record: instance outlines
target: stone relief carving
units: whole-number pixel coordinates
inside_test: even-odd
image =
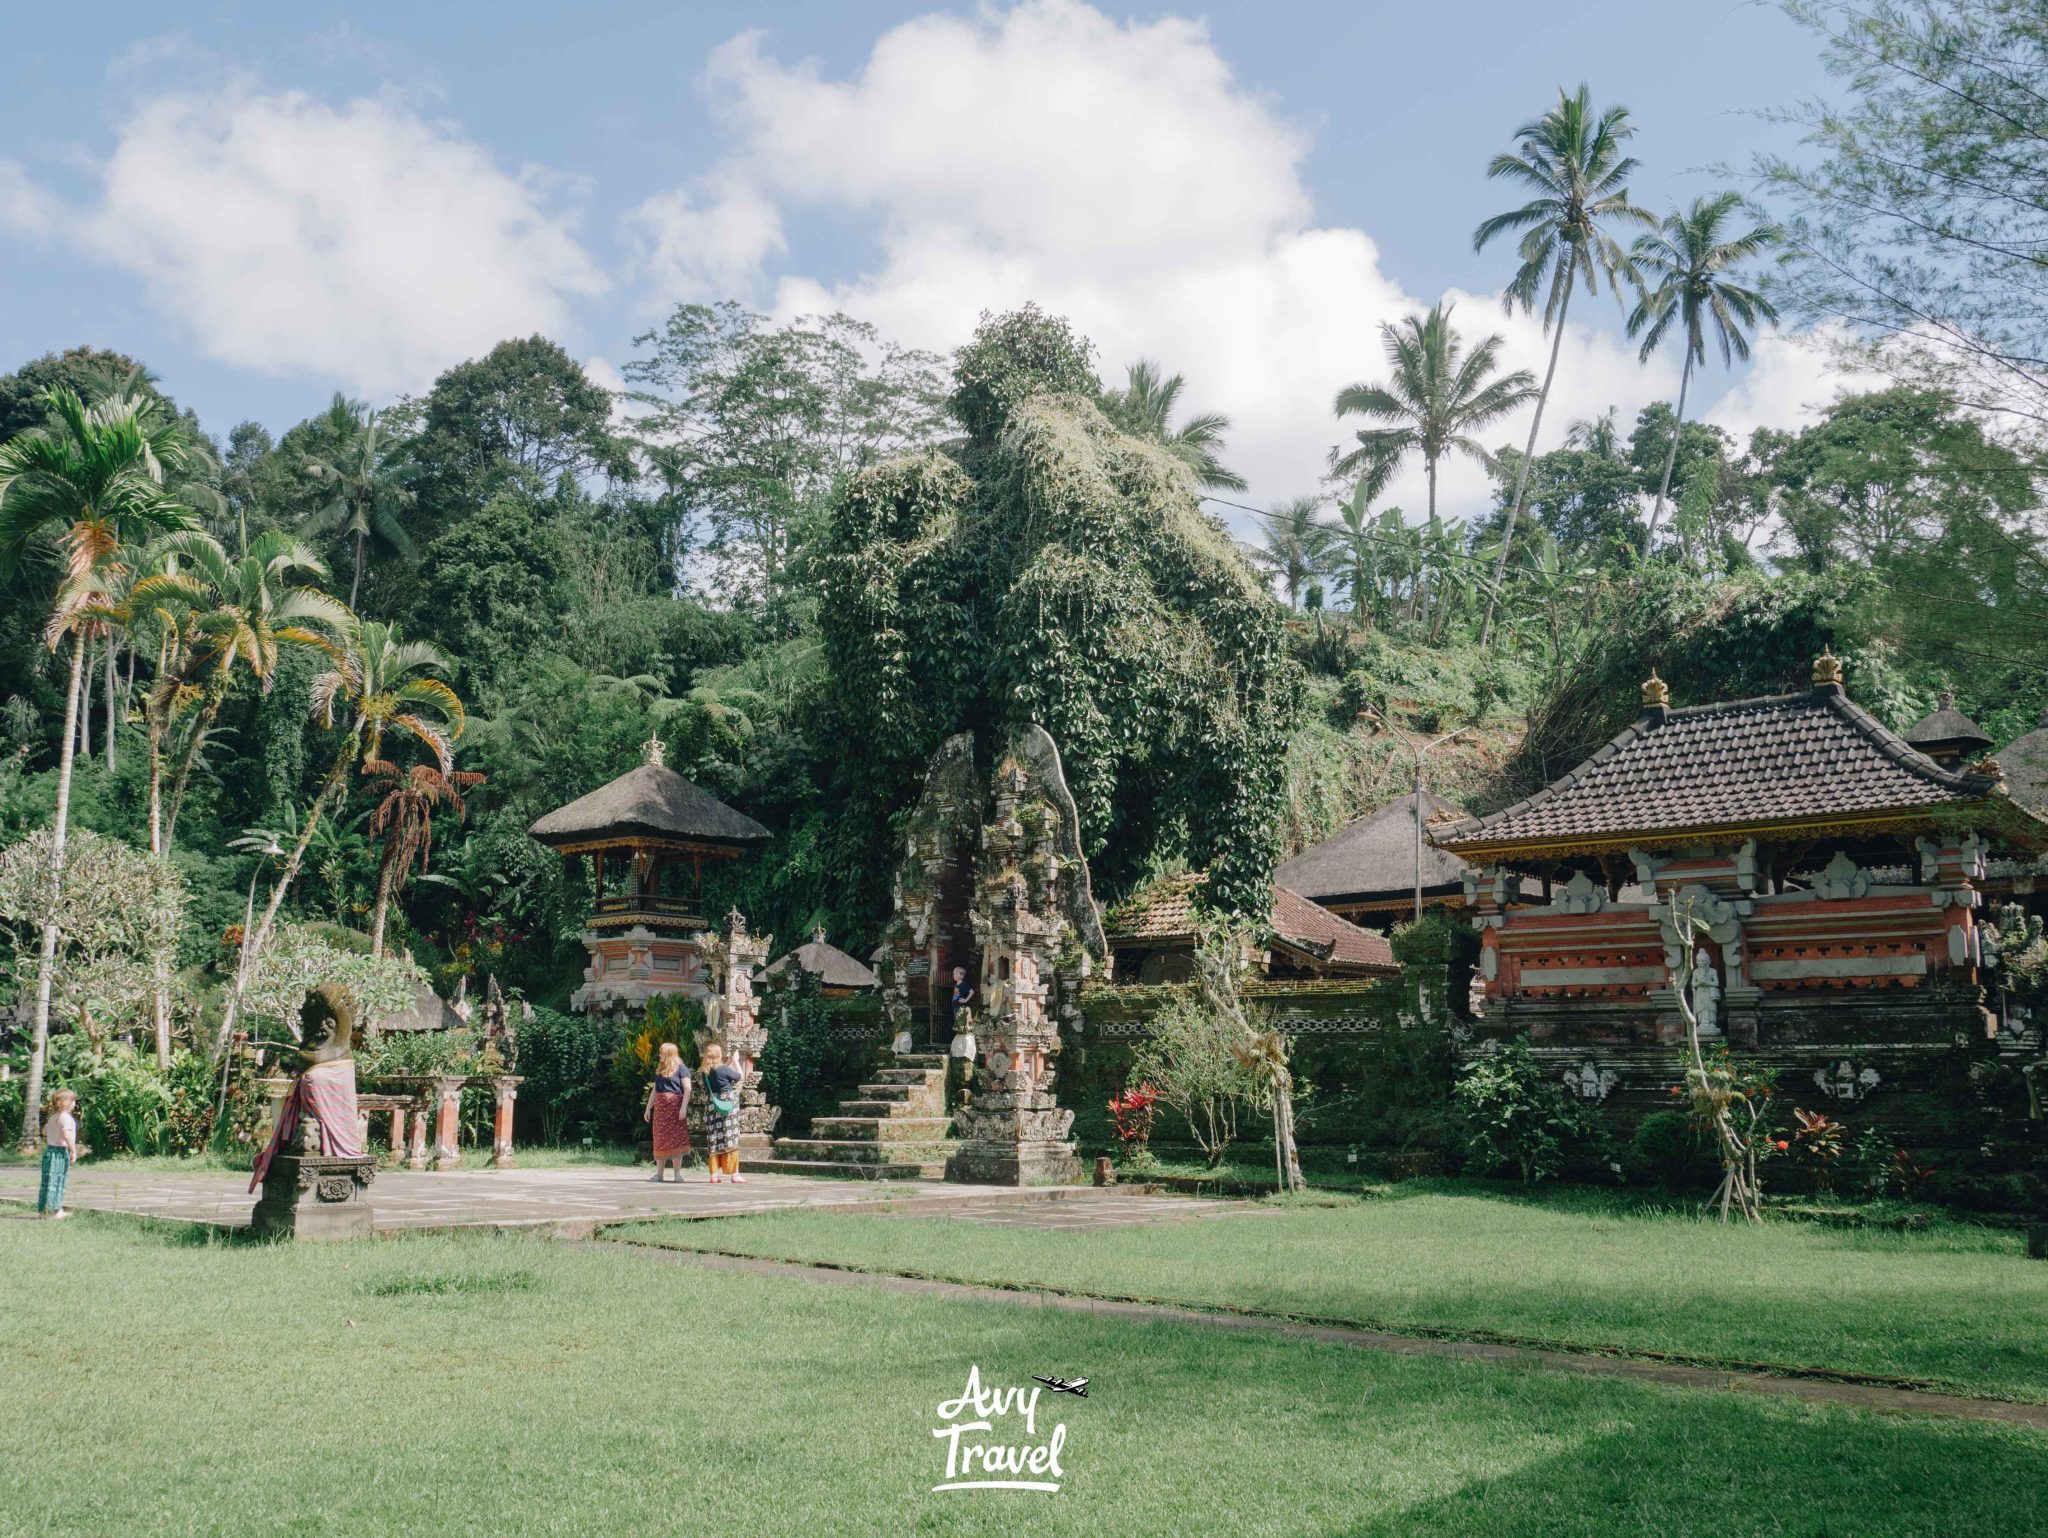
[[[1590,1061],[1564,1070],[1562,1077],[1566,1087],[1581,1099],[1596,1101],[1605,1099],[1618,1081],[1618,1076],[1614,1070],[1600,1068]]]
[[[1876,1069],[1868,1066],[1858,1070],[1851,1061],[1844,1059],[1817,1070],[1813,1074],[1814,1083],[1822,1094],[1838,1101],[1854,1102],[1863,1098],[1879,1084],[1881,1077]]]
[[[1849,857],[1845,851],[1837,851],[1815,882],[1815,893],[1824,900],[1838,900],[1860,898],[1868,894],[1871,886],[1870,879]]]
[[[1609,905],[1605,890],[1589,878],[1585,871],[1576,872],[1562,889],[1555,894],[1550,907],[1570,914],[1592,914],[1602,912]]]

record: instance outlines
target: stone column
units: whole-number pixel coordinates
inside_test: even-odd
[[[390,1113],[390,1145],[393,1165],[405,1164],[407,1153],[407,1114],[403,1103],[392,1107]]]
[[[462,1077],[441,1077],[435,1081],[435,1093],[438,1104],[435,1133],[434,1166],[435,1170],[453,1170],[460,1166],[460,1154],[458,1145],[460,1097],[464,1081]]]
[[[496,1100],[495,1105],[493,1143],[491,1167],[497,1169],[509,1169],[515,1167],[513,1144],[513,1125],[517,1088],[522,1081],[518,1076],[501,1075],[494,1082]]]

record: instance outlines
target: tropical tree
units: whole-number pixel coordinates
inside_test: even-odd
[[[152,849],[168,852],[197,754],[220,711],[237,666],[246,668],[267,694],[281,651],[294,647],[329,651],[355,629],[355,617],[343,603],[300,579],[325,577],[328,570],[308,546],[279,531],[260,535],[241,557],[231,559],[211,536],[195,530],[166,537],[149,552],[164,569],[134,584],[131,602],[152,607],[171,638],[155,683],[145,697],[144,714],[149,763],[149,821]],[[168,815],[163,815],[162,747],[173,717],[196,705],[198,713],[170,780]]]
[[[1198,484],[1211,490],[1246,490],[1246,481],[1222,465],[1219,456],[1232,419],[1220,412],[1197,413],[1175,427],[1171,422],[1185,384],[1184,375],[1165,376],[1157,365],[1145,359],[1128,365],[1126,388],[1104,392],[1104,409],[1113,422],[1132,435],[1158,444],[1192,471]]]
[[[1347,476],[1359,473],[1367,498],[1376,499],[1411,452],[1422,454],[1428,486],[1428,515],[1436,515],[1438,466],[1445,454],[1458,451],[1486,463],[1489,454],[1472,435],[1534,397],[1534,375],[1522,370],[1496,378],[1504,338],[1494,333],[1467,354],[1461,336],[1450,324],[1451,306],[1439,304],[1422,317],[1406,316],[1398,325],[1382,324],[1381,335],[1392,374],[1387,384],[1353,384],[1336,395],[1336,416],[1360,415],[1387,425],[1358,430],[1357,447],[1342,456],[1332,453],[1332,473]]]
[[[1263,515],[1265,522],[1262,545],[1251,547],[1247,553],[1253,564],[1281,581],[1290,608],[1298,608],[1303,587],[1323,572],[1327,548],[1328,528],[1317,518],[1318,498],[1296,498]]]
[[[373,956],[382,956],[387,913],[394,896],[403,886],[417,861],[423,868],[431,852],[433,810],[445,805],[459,822],[467,813],[463,792],[484,782],[483,774],[463,771],[446,772],[437,765],[415,765],[407,772],[388,760],[376,759],[364,763],[364,774],[380,782],[383,793],[368,823],[372,837],[384,840],[370,937]]]
[[[337,644],[323,645],[333,665],[312,681],[312,713],[323,728],[346,723],[336,753],[247,945],[245,970],[257,967],[285,898],[328,807],[344,792],[350,767],[379,759],[386,734],[408,736],[426,748],[444,774],[452,770],[452,743],[464,728],[465,714],[461,700],[441,676],[453,667],[448,658],[429,643],[404,641],[395,626],[369,622]],[[241,1000],[231,994],[217,1040],[222,1049],[229,1042]]]
[[[412,494],[401,479],[380,428],[378,414],[336,393],[325,416],[325,427],[336,446],[325,458],[307,461],[306,470],[333,493],[330,499],[301,523],[299,533],[309,536],[340,534],[353,544],[354,566],[348,603],[352,610],[357,605],[371,537],[403,556],[411,556],[415,547],[399,515],[412,503]]]
[[[1518,472],[1481,633],[1482,646],[1490,634],[1495,597],[1504,578],[1545,408],[1555,377],[1570,300],[1577,286],[1597,294],[1603,276],[1620,299],[1622,281],[1635,278],[1630,257],[1606,226],[1616,223],[1655,224],[1654,218],[1629,200],[1626,182],[1639,163],[1620,148],[1633,133],[1626,108],[1616,106],[1596,114],[1586,85],[1573,93],[1562,91],[1553,110],[1516,130],[1517,149],[1494,157],[1486,175],[1518,184],[1535,194],[1527,203],[1481,222],[1473,236],[1474,251],[1482,250],[1496,237],[1518,231],[1520,265],[1503,294],[1506,309],[1535,312],[1540,295],[1544,328],[1552,334],[1553,345]]]
[[[1763,252],[1777,237],[1767,223],[1736,235],[1727,228],[1742,201],[1733,191],[1696,199],[1688,210],[1670,212],[1655,232],[1638,237],[1630,254],[1644,289],[1627,322],[1629,336],[1643,336],[1639,355],[1645,362],[1675,325],[1680,328],[1684,357],[1671,439],[1642,547],[1649,554],[1668,493],[1681,439],[1691,373],[1696,362],[1704,362],[1710,328],[1724,364],[1751,356],[1748,333],[1764,320],[1775,321],[1778,313],[1766,296],[1733,280],[1732,270]]]
[[[50,848],[51,892],[61,889],[87,626],[102,624],[110,573],[124,548],[160,531],[187,528],[190,514],[169,494],[164,481],[184,464],[187,448],[184,432],[150,402],[113,395],[90,407],[69,388],[56,388],[44,398],[52,423],[18,435],[0,447],[0,576],[11,575],[32,541],[55,534],[61,561],[61,576],[43,639],[53,652],[67,634],[73,638]],[[54,901],[43,924],[21,1145],[35,1146],[60,918]]]
[[[1387,508],[1375,514],[1362,480],[1337,507],[1338,523],[1328,527],[1325,550],[1328,573],[1350,601],[1354,614],[1362,622],[1375,622],[1389,576],[1399,577],[1406,534],[1399,508]]]

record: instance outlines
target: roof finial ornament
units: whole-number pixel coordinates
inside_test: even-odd
[[[665,767],[665,747],[657,732],[651,731],[649,739],[643,746],[643,758],[645,764],[658,768]]]
[[[1644,708],[1667,708],[1670,700],[1669,686],[1661,679],[1654,668],[1641,688],[1641,702]]]
[[[1956,698],[1954,690],[1945,686],[1938,694],[1938,710],[1948,710],[1954,708]]]
[[[1824,647],[1823,653],[1815,659],[1812,671],[1812,682],[1816,688],[1831,686],[1839,690],[1843,683],[1844,673],[1842,661],[1832,653],[1831,647]]]
[[[813,928],[812,937],[813,943],[820,944],[826,943],[826,927],[822,924],[818,924]]]

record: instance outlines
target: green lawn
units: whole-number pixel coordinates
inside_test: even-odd
[[[1946,1223],[1922,1233],[1846,1230],[1780,1220],[1752,1229],[1585,1196],[1547,1204],[1411,1182],[1373,1200],[1310,1198],[1330,1205],[1251,1204],[1233,1216],[1107,1231],[1062,1233],[921,1218],[803,1212],[617,1229],[611,1237],[946,1276],[1314,1315],[1328,1318],[1906,1377],[1974,1393],[2048,1402],[2048,1263],[2026,1260],[2020,1235]]]
[[[11,1533],[547,1534],[677,1532],[885,1534],[1492,1534],[2014,1533],[2035,1531],[2048,1491],[2048,1437],[2034,1431],[1840,1410],[1465,1362],[1409,1359],[1300,1341],[699,1271],[627,1249],[488,1236],[273,1248],[202,1243],[85,1213],[67,1225],[0,1216],[0,1349],[11,1391],[0,1397],[0,1530]],[[1091,1397],[1039,1408],[1066,1425],[1063,1492],[930,1492],[944,1470],[934,1409],[961,1391],[971,1363],[991,1382],[1025,1384],[1032,1373],[1089,1374]]]

